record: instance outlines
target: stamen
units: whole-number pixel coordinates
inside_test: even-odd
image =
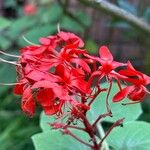
[[[23,84],[25,83],[0,83],[0,85],[4,85],[9,86],[14,85]]]
[[[9,54],[0,50],[0,53],[5,55],[8,56],[18,58],[20,58],[20,56],[11,54]]]
[[[59,34],[60,31],[60,24],[58,23],[57,26],[57,30]]]
[[[40,46],[39,45],[34,43],[30,41],[23,35],[22,37],[28,44],[36,46]]]
[[[0,62],[2,62],[14,65],[18,66],[22,66],[19,64],[15,61],[8,61],[4,59],[0,58]]]

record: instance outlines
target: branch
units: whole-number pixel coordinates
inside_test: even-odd
[[[103,136],[99,144],[99,147],[101,147],[103,142],[104,142],[106,138],[115,127],[120,126],[123,122],[124,118],[117,120],[107,131],[104,136],[104,138]]]
[[[104,129],[103,128],[101,124],[102,123],[98,123],[97,125],[97,129],[101,138],[103,138],[105,135]],[[109,150],[109,146],[105,139],[104,138],[101,148],[103,150]]]
[[[150,34],[150,25],[148,23],[144,22],[144,20],[140,18],[139,18],[132,14],[120,8],[115,5],[104,0],[99,0],[99,2],[95,0],[77,0],[84,4],[90,7],[92,7],[100,11],[102,11],[106,13],[107,13],[113,17],[116,17],[120,19],[124,20],[130,24],[144,33],[148,34],[149,36]]]

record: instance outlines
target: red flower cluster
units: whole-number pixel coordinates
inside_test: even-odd
[[[37,12],[37,6],[34,4],[28,3],[30,4],[26,4],[23,8],[23,10],[24,14],[28,16],[29,15],[35,15]]]
[[[130,63],[126,64],[114,61],[112,54],[110,52],[106,46],[102,46],[99,51],[100,57],[90,56],[84,48],[83,50],[84,42],[79,37],[72,33],[64,32],[60,32],[56,35],[40,39],[40,45],[32,46],[28,46],[21,49],[21,55],[18,61],[19,66],[17,66],[18,80],[18,84],[15,86],[14,91],[15,94],[22,95],[22,110],[31,116],[35,113],[36,103],[42,106],[43,110],[47,115],[51,115],[55,114],[59,115],[63,113],[66,109],[70,111],[74,116],[75,114],[78,118],[80,113],[86,113],[90,108],[91,104],[97,95],[101,92],[106,90],[101,89],[99,83],[101,79],[105,77],[109,83],[110,87],[108,91],[108,96],[111,89],[112,79],[116,80],[120,89],[120,91],[113,97],[113,102],[117,102],[120,101],[127,96],[130,99],[138,102],[142,100],[146,93],[149,93],[146,87],[150,82],[150,77],[149,77],[134,69]],[[122,89],[120,82],[123,81],[131,84]],[[117,73],[116,68],[120,67],[122,68],[123,65],[125,69],[120,69]],[[91,87],[92,83],[94,83],[94,88]]]

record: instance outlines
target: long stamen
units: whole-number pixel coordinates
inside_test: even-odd
[[[0,62],[8,63],[9,64],[20,66],[20,64],[19,64],[15,61],[8,61],[4,59],[0,58]]]
[[[20,58],[20,56],[11,54],[9,54],[0,50],[0,53],[5,55],[8,56],[18,58]]]
[[[57,26],[57,30],[59,34],[60,31],[60,24],[58,23]]]
[[[0,83],[0,85],[4,85],[9,86],[13,85],[24,84],[22,83]]]
[[[24,36],[21,37],[28,43],[28,44],[36,46],[40,46],[39,45],[34,43],[30,41]]]

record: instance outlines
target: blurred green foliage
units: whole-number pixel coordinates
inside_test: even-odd
[[[36,15],[25,16],[23,13],[23,5],[18,4],[16,0],[4,0],[4,7],[8,9],[13,9],[13,14],[9,14],[5,17],[0,17],[0,49],[12,54],[19,54],[19,49],[24,46],[29,44],[22,38],[23,36],[30,41],[34,43],[38,43],[39,38],[45,36],[51,35],[57,32],[57,26],[59,23],[61,30],[72,31],[78,34],[83,35],[86,29],[91,25],[91,21],[89,17],[84,13],[80,11],[68,15],[59,4],[55,3],[50,0],[42,0],[37,3],[37,7],[38,11]],[[30,137],[34,134],[40,131],[38,123],[39,119],[39,114],[40,110],[38,110],[33,118],[29,118],[28,116],[22,114],[21,110],[20,105],[21,98],[13,95],[12,87],[11,89],[10,86],[0,86],[0,124],[1,122],[0,129],[0,150],[6,150],[10,149],[15,150],[34,150],[33,144]],[[2,63],[0,65],[0,83],[11,83],[16,81],[16,75],[15,66],[10,65]],[[0,53],[0,57],[9,60],[16,60],[13,58],[7,57],[1,54]]]
[[[25,3],[19,4],[17,0],[4,0],[4,8],[7,8],[8,12],[6,11],[5,17],[0,16],[0,49],[12,54],[19,54],[19,49],[24,46],[29,44],[22,38],[23,36],[33,43],[38,43],[38,39],[43,36],[47,36],[53,34],[57,32],[57,25],[60,25],[61,30],[71,31],[81,35],[81,36],[86,38],[86,43],[85,47],[89,50],[90,53],[95,54],[97,51],[98,47],[95,41],[90,38],[84,36],[87,29],[91,26],[91,19],[88,15],[77,9],[75,12],[69,12],[66,6],[65,10],[60,4],[59,4],[50,0],[44,0],[36,1],[38,10],[37,14],[29,16],[25,16],[23,13],[23,4]],[[38,123],[39,119],[39,114],[40,110],[38,110],[34,118],[30,118],[27,116],[22,114],[20,107],[20,97],[15,97],[12,93],[12,88],[5,86],[0,86],[0,150],[7,150],[11,148],[13,150],[34,150],[32,142],[30,138],[33,134],[39,132],[40,130]],[[16,78],[15,67],[7,64],[1,63],[0,66],[0,82],[6,83],[11,82],[15,82]],[[130,27],[125,21],[113,18],[109,25],[110,27],[117,28],[125,28],[130,32],[125,32],[124,38],[134,38],[139,34],[135,30]],[[134,6],[127,1],[121,0],[117,0],[117,5],[122,8],[136,15],[140,15],[138,6]],[[150,9],[148,6],[141,16],[148,22],[150,22]],[[149,115],[150,109],[147,109],[145,106],[149,105],[148,101],[143,107],[145,111],[145,115],[140,118],[145,120],[150,121]],[[9,60],[14,60],[13,58],[7,57],[0,54],[0,57]],[[147,55],[147,62],[149,62],[150,55]]]

